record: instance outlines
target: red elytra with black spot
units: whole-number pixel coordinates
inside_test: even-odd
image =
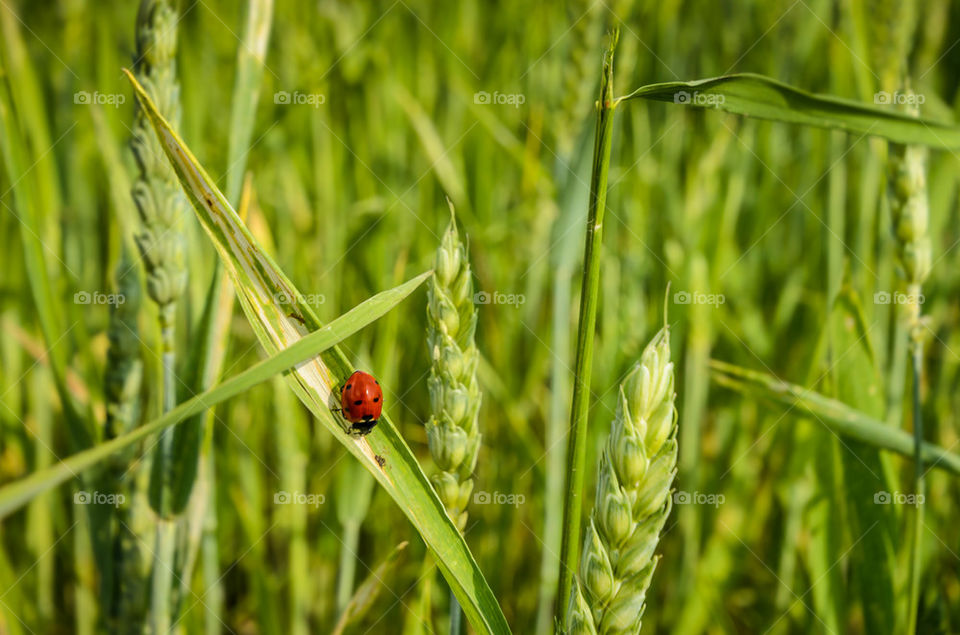
[[[343,416],[352,424],[351,431],[363,435],[369,433],[376,425],[381,415],[383,396],[382,390],[376,379],[370,374],[357,370],[350,377],[341,388],[341,404]]]

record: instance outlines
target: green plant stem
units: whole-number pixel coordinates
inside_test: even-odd
[[[201,552],[204,586],[207,590],[204,605],[204,634],[209,635],[220,635],[222,623],[220,615],[223,614],[222,608],[224,604],[224,591],[220,572],[217,531],[218,527],[216,484],[215,475],[215,454],[211,446],[203,455],[207,485],[207,506],[204,517],[201,544]]]
[[[587,222],[573,390],[564,512],[563,531],[560,559],[561,568],[555,612],[563,630],[566,625],[566,603],[571,591],[573,575],[578,566],[584,478],[593,346],[598,298],[602,233],[612,141],[612,131],[615,106],[613,99],[613,54],[618,36],[614,33],[610,47],[605,55],[600,95],[597,107],[597,123]]]
[[[154,562],[152,578],[151,599],[151,620],[153,633],[158,634],[169,633],[171,625],[171,593],[173,581],[173,571],[176,542],[176,523],[166,519],[161,519],[157,521],[156,534],[156,543],[154,547]]]
[[[922,461],[914,461],[914,493],[916,498],[914,505],[914,523],[910,558],[908,608],[908,633],[916,633],[916,628],[919,602],[920,554],[922,544],[921,531],[923,525],[924,507],[921,497],[924,493],[924,465]],[[919,456],[923,443],[923,429],[920,396],[920,387],[922,367],[922,343],[916,337],[912,343],[913,381],[913,410],[914,456]]]
[[[172,495],[168,471],[172,464],[173,456],[173,430],[168,428],[161,432],[159,442],[160,448],[161,466],[159,472],[161,476],[160,503],[159,513],[164,517],[169,516]],[[176,407],[176,391],[175,352],[171,349],[166,349],[162,354],[162,414],[166,414]],[[169,341],[172,346],[173,328],[164,328],[163,339],[165,343]]]
[[[338,614],[342,614],[353,595],[353,590],[355,577],[360,524],[356,522],[351,522],[343,525],[342,540],[343,544],[340,553],[338,576],[336,604]]]
[[[461,635],[463,632],[463,615],[462,610],[456,598],[455,594],[450,590],[450,635]]]
[[[170,629],[172,618],[171,612],[173,605],[171,596],[172,592],[176,547],[176,521],[168,516],[172,495],[169,478],[169,468],[172,464],[174,432],[172,428],[165,428],[160,433],[160,453],[155,457],[162,457],[158,472],[162,481],[160,492],[160,517],[157,522],[151,589],[151,621],[154,633],[167,633]],[[172,349],[164,350],[162,357],[163,371],[162,387],[163,391],[163,414],[167,414],[176,407],[176,395],[175,354]],[[173,327],[165,327],[162,339],[164,343],[172,346]]]

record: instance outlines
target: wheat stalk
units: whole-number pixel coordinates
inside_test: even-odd
[[[571,591],[566,622],[569,633],[615,633],[639,631],[646,593],[659,558],[654,555],[662,528],[672,508],[669,492],[676,473],[677,453],[677,415],[675,404],[673,364],[670,360],[669,331],[665,326],[646,347],[638,364],[631,370],[620,387],[618,407],[600,462],[595,504],[586,528],[578,576]]]
[[[124,300],[112,306],[108,334],[110,344],[104,381],[104,389],[106,406],[105,439],[113,439],[133,430],[139,421],[140,409],[140,395],[143,373],[137,319],[141,302],[140,282],[124,248],[118,263],[116,279],[118,297]],[[126,631],[140,628],[144,615],[144,560],[139,538],[131,528],[140,525],[136,520],[133,480],[129,468],[134,449],[130,448],[113,456],[107,472],[108,481],[114,492],[124,496],[124,502],[116,508],[110,532],[113,563],[108,576],[101,571],[101,584],[104,592],[105,618],[106,626],[115,631]]]
[[[927,148],[917,145],[891,144],[888,160],[888,192],[897,256],[907,288],[906,302],[903,308],[909,335],[913,373],[913,415],[914,455],[919,457],[923,443],[920,385],[923,366],[923,345],[925,325],[921,315],[922,286],[931,271],[932,259],[929,232],[929,206],[926,182]],[[916,505],[913,511],[914,523],[911,545],[907,619],[910,632],[916,628],[919,599],[921,536],[920,529],[923,523],[923,505]],[[914,466],[914,494],[922,497],[924,490],[924,465],[919,459]],[[914,105],[906,109],[914,117],[919,116],[919,108]],[[910,97],[913,93],[908,89],[905,93]]]
[[[133,196],[143,228],[135,237],[144,262],[148,294],[158,307],[161,336],[162,380],[162,408],[166,413],[176,406],[175,363],[175,324],[177,303],[186,286],[185,241],[182,228],[184,203],[178,180],[162,149],[144,109],[138,107],[131,144],[140,174],[133,188]],[[137,17],[137,58],[135,69],[138,80],[151,94],[160,111],[177,128],[180,120],[179,87],[176,77],[177,20],[175,11],[166,0],[142,0]],[[161,517],[157,521],[151,594],[151,618],[154,632],[168,632],[174,606],[171,596],[175,566],[176,519],[170,517],[170,465],[172,461],[173,430],[161,431],[153,461],[151,483],[151,503]]]
[[[477,421],[481,398],[476,371],[479,356],[474,340],[477,316],[473,293],[472,274],[466,250],[458,235],[453,207],[451,203],[451,219],[434,258],[434,273],[428,285],[427,336],[432,363],[428,381],[432,414],[426,426],[429,448],[439,471],[431,477],[432,484],[451,519],[460,531],[464,530],[468,516],[467,508],[473,488],[472,474],[476,466],[481,439]],[[462,630],[461,608],[451,590],[450,599],[450,634],[459,634]]]

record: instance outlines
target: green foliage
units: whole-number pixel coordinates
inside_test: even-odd
[[[135,34],[140,3],[2,1],[0,5],[0,234],[5,256],[0,278],[0,630],[12,633],[113,630],[110,587],[129,605],[128,625],[145,620],[158,519],[146,496],[159,429],[174,431],[172,621],[180,632],[326,632],[444,632],[453,609],[431,547],[457,554],[463,584],[487,599],[479,610],[463,602],[465,621],[493,615],[486,629],[549,634],[570,596],[558,600],[569,423],[574,387],[585,415],[579,513],[598,509],[594,484],[625,379],[661,322],[666,285],[679,417],[677,495],[654,552],[661,556],[644,598],[643,633],[907,632],[913,607],[919,632],[960,632],[956,494],[960,363],[958,238],[957,11],[947,0],[914,4],[884,0],[706,3],[617,0],[601,3],[370,2],[174,1],[176,27],[153,33],[161,48],[146,50]],[[426,426],[432,415],[426,281],[379,319],[338,322],[351,309],[431,268],[448,219],[447,197],[456,202],[458,234],[469,249],[475,312],[476,385],[484,400],[476,422],[483,440],[462,540],[420,473],[437,474]],[[145,235],[131,191],[142,173],[129,139],[140,134],[140,159],[171,177],[165,152],[119,69],[160,60],[179,86],[177,131],[223,196],[221,214],[181,214],[178,270],[188,272],[178,297],[169,370],[178,408],[164,417],[162,338],[135,234]],[[590,205],[604,34],[620,25],[606,193],[595,285],[583,286],[584,244]],[[387,412],[358,461],[335,408],[337,381],[357,367],[375,374],[384,388]],[[278,271],[302,296],[271,310],[273,298],[233,289],[228,242],[250,246],[255,278]],[[314,368],[321,323],[339,329],[321,358],[334,399],[310,398],[295,367]],[[589,384],[577,383],[578,311],[596,290]],[[126,250],[141,307],[81,300],[111,295]],[[906,317],[910,277],[925,272],[913,325]],[[381,481],[403,472],[423,507],[397,501],[408,494]],[[131,493],[119,507],[74,502],[92,493]],[[593,620],[589,591],[577,584],[577,615]],[[581,551],[586,522],[568,530],[569,545]],[[920,509],[902,502],[921,483],[926,502]],[[259,315],[282,330],[267,344]],[[278,366],[273,353],[308,343]],[[175,175],[160,196],[184,194]],[[309,504],[275,502],[284,491]],[[144,84],[161,102],[175,95]],[[874,503],[881,486],[892,500]],[[131,529],[113,534],[118,517]]]

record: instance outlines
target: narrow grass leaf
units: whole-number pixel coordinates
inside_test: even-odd
[[[895,596],[893,574],[896,569],[896,540],[893,507],[877,503],[876,496],[892,489],[879,448],[859,443],[847,443],[839,449],[843,475],[843,500],[847,510],[848,544],[855,545],[848,553],[854,589],[859,594],[866,628],[869,632],[890,632],[894,624]],[[866,414],[879,418],[883,413],[882,381],[873,354],[870,332],[864,319],[858,298],[849,286],[843,286],[829,320],[831,340],[830,372],[833,378],[831,383],[837,398]]]
[[[370,573],[368,577],[364,580],[350,599],[332,631],[332,635],[340,635],[346,627],[360,620],[370,609],[380,593],[385,587],[384,579],[395,564],[408,543],[404,541],[395,547]]]
[[[840,435],[882,449],[892,451],[907,457],[914,457],[913,439],[911,435],[899,429],[893,428],[881,421],[843,403],[797,385],[782,381],[766,373],[754,371],[717,360],[711,360],[710,364],[714,381],[739,392],[772,399],[797,409],[799,413],[815,417]],[[960,476],[960,456],[932,443],[925,442],[922,447],[921,458],[924,464],[932,468],[938,468]]]
[[[0,488],[0,520],[38,495],[75,476],[137,442],[237,395],[281,372],[305,363],[378,319],[398,304],[425,281],[431,274],[426,272],[392,289],[380,293],[355,307],[326,326],[303,337],[285,349],[273,352],[269,357],[211,389],[184,402],[161,417],[126,434],[78,453],[49,468],[36,471],[24,478]]]
[[[509,628],[497,602],[466,544],[449,518],[414,456],[385,413],[375,431],[362,439],[349,436],[340,417],[335,417],[331,410],[339,405],[336,389],[354,369],[340,350],[334,349],[300,367],[288,376],[291,387],[316,417],[378,480],[408,517],[438,559],[438,564],[476,630],[487,633],[509,632]],[[164,149],[193,203],[199,219],[218,251],[236,288],[242,308],[261,343],[270,354],[291,345],[322,325],[301,293],[257,243],[216,185],[179,137],[159,113],[141,85],[127,72],[138,98],[149,116]],[[377,457],[387,459],[382,467]]]
[[[65,339],[72,327],[67,328],[62,317],[64,313],[47,261],[50,256],[60,258],[41,237],[44,233],[42,226],[44,208],[38,177],[31,171],[37,160],[29,151],[22,129],[21,113],[14,109],[13,89],[6,74],[4,60],[0,58],[0,153],[9,185],[3,189],[12,191],[16,209],[10,209],[1,201],[5,213],[9,212],[16,218],[20,233],[28,281],[45,345],[45,355],[49,360],[58,394],[63,405],[70,441],[74,448],[90,447],[94,437],[89,421],[88,410],[77,404],[66,382],[68,345]]]
[[[873,135],[904,144],[918,144],[946,150],[960,150],[960,128],[951,124],[911,117],[901,112],[848,99],[811,93],[762,75],[743,73],[692,81],[677,81],[652,84],[641,87],[617,100],[642,99],[675,103],[687,106],[708,107],[767,120],[843,130],[856,135]]]

